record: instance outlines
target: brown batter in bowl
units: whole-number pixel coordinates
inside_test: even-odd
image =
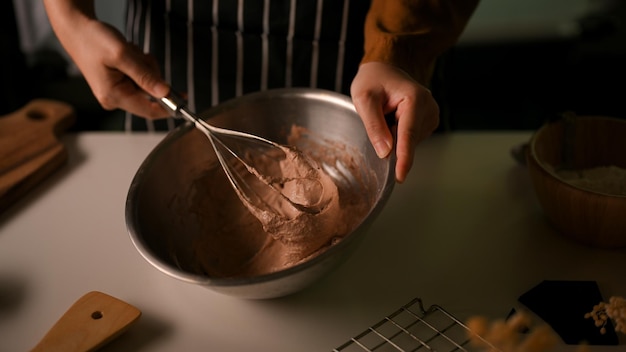
[[[340,144],[320,143],[321,139],[312,137],[306,132],[297,134],[298,138],[307,138],[306,149],[302,151],[327,169],[334,168],[333,174],[340,172],[336,166],[340,163],[347,177],[354,179],[357,183],[337,182],[329,176],[325,190],[329,197],[329,204],[319,213],[296,212],[293,217],[286,218],[274,216],[270,221],[265,223],[246,208],[236,195],[224,173],[217,164],[211,163],[188,186],[183,194],[175,194],[170,204],[172,212],[181,215],[180,224],[191,220],[199,230],[191,244],[193,257],[188,259],[186,270],[202,273],[210,277],[251,277],[278,271],[312,258],[338,242],[355,228],[366,216],[374,201],[369,195],[369,183],[362,179],[359,167],[364,162],[357,152],[347,153],[348,147]],[[293,145],[301,144],[291,134],[289,142]],[[363,177],[374,177],[365,172]]]

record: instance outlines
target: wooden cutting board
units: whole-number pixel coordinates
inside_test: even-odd
[[[51,100],[38,99],[30,102],[19,110],[7,115],[0,117],[0,213],[65,163],[67,159],[67,152],[64,145],[59,141],[60,134],[68,129],[73,123],[75,119],[75,114],[72,106],[62,102]]]

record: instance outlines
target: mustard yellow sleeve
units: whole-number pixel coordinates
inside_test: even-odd
[[[394,65],[404,70],[419,82],[425,85],[429,84],[437,57],[456,43],[458,39],[478,4],[479,0],[373,0],[365,22],[365,52],[361,63],[376,61]]]

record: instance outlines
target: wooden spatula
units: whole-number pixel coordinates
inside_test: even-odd
[[[78,352],[93,351],[103,346],[118,336],[140,317],[141,311],[135,307],[125,302],[104,293],[93,291],[86,294],[76,301],[60,319],[53,326],[37,345],[30,352]]]

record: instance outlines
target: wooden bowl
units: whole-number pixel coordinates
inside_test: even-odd
[[[626,169],[626,120],[600,116],[569,116],[557,121],[546,123],[533,136],[530,141],[527,156],[527,163],[532,183],[539,202],[548,219],[562,234],[587,245],[604,248],[614,248],[626,246],[626,197],[622,190],[608,189],[605,182],[584,180],[588,184],[583,186],[574,184],[572,180],[565,179],[564,172],[573,170],[582,172],[603,167],[612,167],[611,172],[602,169],[602,176],[610,173],[614,176],[618,173],[622,188],[626,183],[624,176]]]

